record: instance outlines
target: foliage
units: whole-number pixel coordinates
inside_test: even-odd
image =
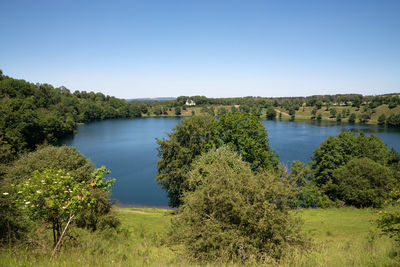
[[[390,206],[386,208],[383,212],[382,216],[378,220],[378,225],[382,232],[392,238],[397,242],[398,246],[400,246],[400,205],[396,205]]]
[[[356,114],[355,113],[351,113],[348,120],[350,124],[351,123],[354,123],[356,119]]]
[[[396,115],[393,114],[388,117],[387,122],[388,126],[395,127],[400,127],[400,114],[396,114]]]
[[[210,148],[210,141],[214,138],[215,124],[215,119],[209,115],[200,115],[182,120],[182,123],[177,125],[173,128],[172,133],[168,133],[168,139],[157,139],[158,148],[157,148],[160,159],[157,163],[157,169],[156,180],[168,194],[170,206],[175,207],[181,204],[180,198],[186,186],[185,181],[185,175],[189,170],[191,162],[200,154]]]
[[[175,108],[175,115],[179,116],[180,114],[181,116],[181,109],[179,106]]]
[[[335,117],[337,113],[337,109],[335,108],[331,108],[330,111],[330,117],[333,118]]]
[[[340,122],[342,120],[342,116],[339,112],[336,116],[336,121]]]
[[[305,164],[300,161],[293,161],[288,177],[290,182],[293,183],[294,191],[294,195],[289,203],[291,207],[297,207],[306,208],[310,207],[315,208],[323,208],[328,207],[333,205],[333,202],[323,193],[319,187],[317,187],[312,179],[313,174],[310,166]]]
[[[381,216],[377,221],[379,227],[383,233],[396,241],[398,246],[400,246],[400,184],[395,185],[390,192],[392,200],[386,208],[381,212]]]
[[[44,143],[56,144],[59,139],[67,134],[73,133],[79,123],[102,119],[136,117],[140,117],[141,113],[139,107],[136,103],[129,103],[122,99],[118,99],[114,97],[106,96],[101,93],[88,92],[84,91],[76,91],[72,93],[67,88],[63,87],[55,88],[48,84],[35,84],[5,76],[2,76],[0,83],[0,141],[1,151],[7,150],[8,155],[0,154],[0,163],[6,163],[17,158],[20,153],[34,150],[37,145]]]
[[[389,191],[396,183],[391,170],[387,167],[380,164],[368,158],[353,158],[344,166],[336,170],[333,177],[333,184],[330,189],[331,194],[336,191],[334,194],[348,205],[350,205],[361,208],[368,207],[372,207],[379,208],[390,198]]]
[[[217,121],[216,130],[216,137],[214,140],[214,144],[218,147],[225,144],[229,145],[231,147],[241,155],[243,160],[251,164],[252,169],[256,169],[261,168],[267,170],[272,170],[278,166],[278,157],[276,153],[270,149],[268,142],[268,135],[266,129],[256,116],[249,114],[241,113],[228,113],[223,116]]]
[[[321,188],[332,200],[341,199],[341,196],[338,191],[338,180],[333,179],[334,175],[338,168],[345,166],[348,162],[354,158],[369,158],[371,161],[381,165],[395,169],[399,165],[397,152],[393,151],[390,151],[380,138],[373,135],[368,137],[363,134],[359,134],[347,131],[346,132],[342,132],[337,136],[332,136],[321,143],[320,147],[316,148],[313,155],[312,168],[314,173],[313,180],[317,186]],[[381,169],[377,164],[371,166]]]
[[[83,182],[88,183],[93,180],[94,165],[79,152],[75,148],[64,146],[58,147],[46,146],[34,152],[28,153],[12,163],[5,171],[4,178],[0,183],[2,191],[9,192],[13,190],[13,185],[23,183],[34,177],[32,175],[35,171],[42,172],[50,168],[67,172],[74,180],[77,184]],[[95,230],[106,226],[110,227],[114,227],[118,225],[116,218],[111,212],[111,202],[107,191],[101,190],[95,187],[90,187],[89,190],[91,197],[97,199],[90,208],[85,210],[76,216],[76,221],[79,226]],[[20,236],[26,229],[22,214],[16,203],[7,198],[7,201],[1,203],[5,206],[0,211],[0,222],[10,226],[1,228],[0,235],[0,240],[9,239],[9,236]]]
[[[218,109],[218,116],[219,116],[223,115],[227,113],[227,111],[225,107],[222,107]]]
[[[89,181],[92,173],[95,169],[93,163],[82,154],[75,148],[66,146],[57,147],[51,146],[47,146],[41,148],[34,152],[28,153],[24,155],[10,165],[7,169],[4,178],[9,183],[13,183],[15,184],[28,179],[31,178],[32,173],[36,170],[41,172],[48,168],[61,169],[70,173],[72,177],[78,181]]]
[[[300,231],[300,222],[291,215],[286,204],[286,200],[291,191],[287,184],[275,175],[262,172],[252,172],[249,164],[243,161],[238,154],[226,145],[216,150],[214,149],[202,155],[194,162],[193,167],[189,174],[189,183],[191,188],[197,188],[193,191],[189,191],[184,194],[184,204],[178,209],[178,213],[173,219],[172,238],[179,243],[184,243],[185,255],[195,260],[231,260],[245,262],[250,259],[266,260],[278,260],[291,251],[292,246],[300,246],[304,244],[304,240]]]
[[[385,114],[381,114],[378,119],[378,124],[381,125],[385,125],[386,123],[386,115]]]
[[[92,174],[92,179],[89,183],[85,181],[79,182],[68,173],[62,170],[56,170],[52,168],[46,169],[43,172],[35,171],[32,177],[17,185],[15,192],[16,194],[15,198],[20,207],[28,214],[31,219],[36,220],[41,220],[52,225],[54,246],[60,238],[62,227],[71,217],[76,215],[85,209],[96,203],[96,198],[91,197],[89,188],[91,187],[106,191],[113,185],[114,179],[104,179],[103,175],[109,173],[103,166]]]
[[[187,189],[186,176],[192,162],[197,156],[213,147],[218,147],[227,144],[240,154],[244,161],[249,162],[254,170],[261,169],[271,170],[278,166],[278,156],[269,148],[267,133],[263,125],[254,115],[241,113],[227,113],[223,115],[217,121],[214,117],[207,115],[195,116],[184,120],[173,129],[172,133],[168,134],[168,139],[156,140],[159,146],[158,151],[158,155],[160,159],[157,164],[157,169],[156,180],[168,194],[170,206],[176,207],[181,204],[181,200],[182,192]]]

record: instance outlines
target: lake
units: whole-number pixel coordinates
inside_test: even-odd
[[[68,136],[61,140],[61,144],[75,147],[87,157],[91,159],[97,167],[104,165],[111,170],[111,176],[117,179],[111,196],[122,204],[141,206],[148,206],[165,207],[169,204],[166,195],[157,184],[154,178],[156,172],[157,152],[156,138],[164,138],[181,119],[177,117],[153,117],[150,118],[108,120],[92,122],[79,126],[75,135]],[[309,161],[313,151],[324,140],[329,136],[336,135],[343,130],[351,130],[363,132],[367,134],[374,134],[381,138],[388,146],[400,151],[400,130],[368,125],[354,125],[332,122],[314,122],[262,121],[268,131],[270,147],[278,153],[281,162],[288,165],[294,160]]]

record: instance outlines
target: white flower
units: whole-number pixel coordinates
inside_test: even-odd
[[[54,180],[54,184],[57,184],[59,182],[55,181]]]
[[[41,180],[42,183],[44,183],[44,180]]]
[[[62,209],[65,209],[67,207],[63,206]]]
[[[41,194],[41,191],[39,190],[35,191],[39,194]]]
[[[18,191],[18,194],[21,194],[22,192],[23,191]]]
[[[31,203],[32,202],[27,201],[29,202],[24,203],[27,205]]]
[[[9,193],[8,192],[4,192],[3,195],[9,195]]]

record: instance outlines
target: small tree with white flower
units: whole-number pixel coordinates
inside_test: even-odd
[[[80,212],[88,208],[95,203],[96,199],[91,197],[88,187],[100,188],[104,190],[109,190],[114,183],[115,179],[104,178],[104,175],[110,172],[103,166],[95,171],[92,175],[92,180],[89,182],[77,182],[69,173],[62,170],[57,170],[50,168],[46,169],[42,172],[35,171],[32,177],[17,186],[18,201],[31,219],[36,220],[42,220],[51,225],[53,233],[54,249],[54,253],[60,243],[62,238],[72,219]],[[61,232],[63,228],[63,226],[65,231]]]

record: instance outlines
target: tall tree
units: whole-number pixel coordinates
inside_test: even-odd
[[[278,166],[278,156],[269,148],[267,133],[263,125],[254,115],[241,113],[240,112],[223,114],[217,121],[213,116],[208,115],[194,116],[184,120],[173,129],[166,139],[157,140],[158,146],[158,155],[160,159],[157,164],[157,169],[156,180],[168,194],[170,206],[176,207],[180,205],[183,192],[188,189],[186,181],[186,175],[190,169],[190,165],[197,156],[213,147],[219,147],[226,144],[240,154],[243,160],[249,162],[254,170],[264,169],[271,170]]]

